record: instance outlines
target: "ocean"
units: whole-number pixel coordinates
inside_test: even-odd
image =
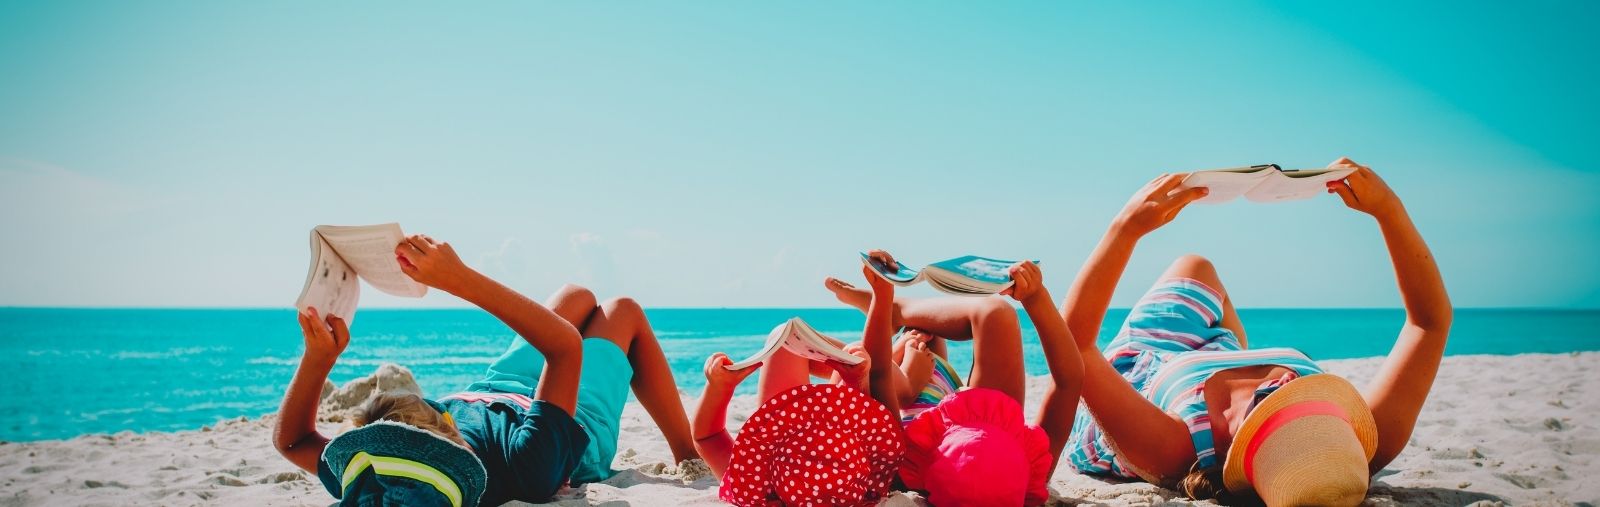
[[[0,373],[5,379],[0,405],[0,442],[71,438],[82,434],[196,429],[223,419],[275,412],[299,358],[303,342],[292,309],[211,310],[205,309],[70,309],[0,308]],[[404,310],[364,309],[357,315],[351,344],[331,374],[337,384],[371,373],[380,363],[393,362],[409,367],[428,396],[449,394],[475,380],[516,335],[489,315],[476,309]],[[757,350],[772,326],[797,315],[824,332],[847,341],[859,338],[864,317],[851,309],[654,309],[647,312],[668,357],[680,388],[696,394],[703,383],[701,368],[708,353],[724,351],[737,360]],[[1386,355],[1404,319],[1399,309],[1248,309],[1240,311],[1253,347],[1292,346],[1319,360]],[[1488,354],[1547,353],[1600,350],[1600,310],[1458,309],[1447,354]],[[1036,335],[1024,317],[1025,364],[1030,376],[1046,373]],[[1109,342],[1127,311],[1112,309],[1098,339]],[[970,363],[970,344],[956,343],[951,346],[952,361],[964,370]],[[754,381],[742,387],[751,392]]]

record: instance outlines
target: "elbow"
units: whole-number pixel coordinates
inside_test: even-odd
[[[553,362],[569,360],[582,360],[583,338],[576,329],[566,327],[554,336],[542,341],[529,340],[549,362]]]
[[[1446,300],[1420,311],[1412,312],[1408,317],[1409,322],[1414,326],[1430,332],[1441,333],[1447,333],[1453,323],[1454,310],[1450,302]]]
[[[293,461],[293,454],[297,446],[301,442],[298,440],[292,440],[286,437],[274,435],[273,443],[274,447],[280,455]]]
[[[1051,375],[1052,379],[1059,389],[1067,390],[1073,393],[1078,393],[1081,389],[1085,373],[1083,365],[1081,361],[1073,361],[1069,364],[1051,368]]]

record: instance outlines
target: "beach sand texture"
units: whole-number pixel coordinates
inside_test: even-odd
[[[1600,505],[1600,432],[1596,431],[1600,407],[1600,353],[1447,357],[1407,450],[1375,479],[1367,505]],[[329,505],[333,500],[314,479],[277,455],[271,444],[272,415],[260,418],[231,420],[198,430],[172,433],[93,435],[62,441],[0,444],[0,506],[63,505]],[[563,490],[551,505],[718,505],[715,481],[701,462],[671,466],[669,451],[642,408],[632,403],[625,409],[619,456],[614,466],[622,472],[605,482]],[[1116,483],[1077,474],[1061,466],[1049,483],[1055,505],[1193,505],[1178,493],[1142,483]],[[402,369],[389,369],[326,394],[324,431],[331,435],[341,427],[339,410],[372,389],[416,389]],[[1375,372],[1382,358],[1324,361],[1328,369],[1361,385]],[[732,430],[755,408],[754,396],[739,396],[730,409]],[[896,493],[880,505],[927,505],[915,493]],[[1029,385],[1030,402],[1042,396],[1043,378],[1034,378]],[[684,398],[691,411],[696,400]]]

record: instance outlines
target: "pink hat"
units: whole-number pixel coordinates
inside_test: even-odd
[[[948,396],[935,407],[919,414],[905,427],[907,447],[906,462],[899,475],[907,487],[928,492],[928,502],[934,505],[993,506],[1041,505],[1048,499],[1046,484],[1052,463],[1047,436],[1041,428],[1025,424],[1020,404],[1000,391],[986,388],[972,388]]]
[[[882,404],[853,388],[827,384],[802,385],[768,399],[745,423],[739,433],[718,495],[722,500],[738,506],[816,505],[871,506],[885,495],[902,460],[905,448],[896,420]]]

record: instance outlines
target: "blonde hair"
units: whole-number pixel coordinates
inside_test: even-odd
[[[458,431],[442,414],[418,395],[405,393],[382,393],[376,395],[363,405],[354,418],[354,424],[358,427],[380,420],[398,422],[421,428],[446,438],[464,447],[470,448]]]

